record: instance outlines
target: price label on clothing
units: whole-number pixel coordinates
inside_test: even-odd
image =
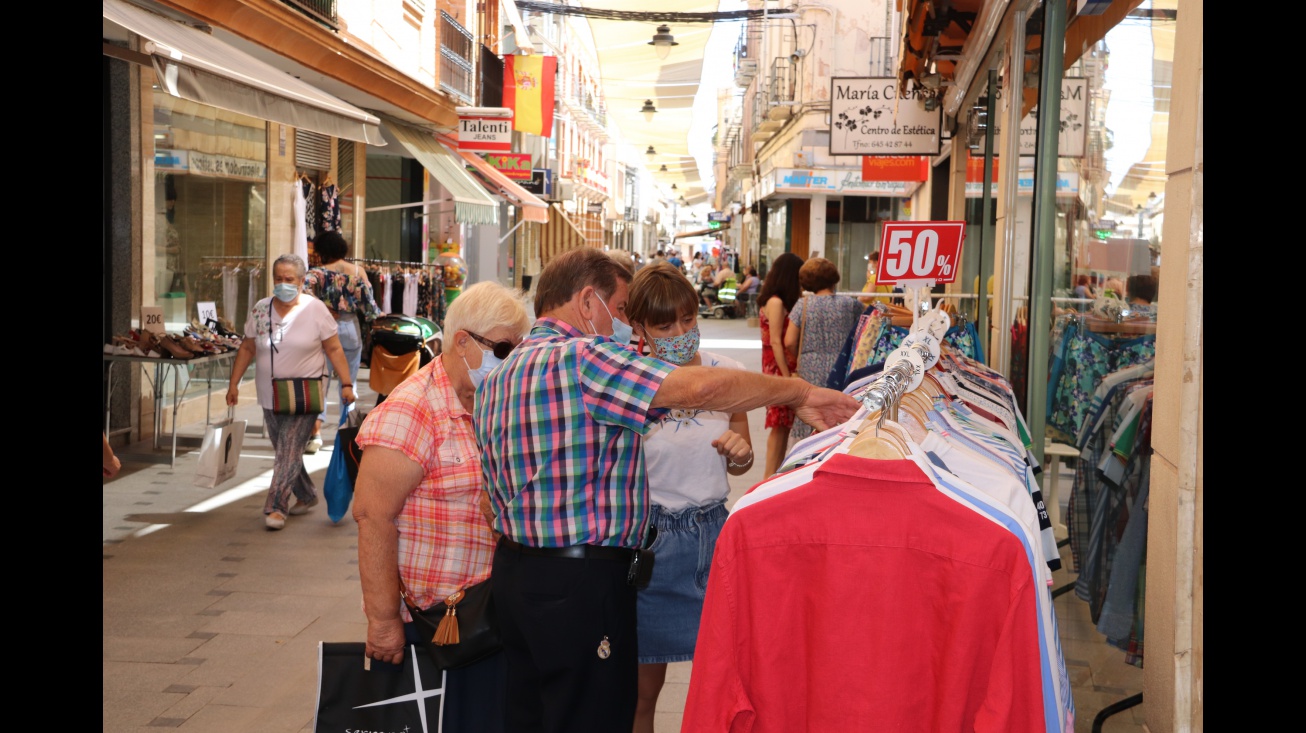
[[[955,282],[960,263],[960,252],[965,233],[965,221],[886,221],[883,229],[881,254],[876,283],[883,284],[926,280],[942,283]]]
[[[143,329],[150,331],[156,334],[161,334],[165,333],[165,327],[162,307],[156,306],[142,306],[140,322]]]
[[[202,301],[197,304],[198,319],[201,326],[206,326],[209,320],[217,322],[218,318],[217,314],[216,303],[211,301]]]

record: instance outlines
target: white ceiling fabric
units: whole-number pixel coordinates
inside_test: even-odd
[[[667,23],[676,42],[665,60],[660,59],[650,42],[660,23],[587,18],[595,43],[609,121],[620,131],[620,137],[641,153],[651,144],[658,154],[647,166],[657,182],[668,186],[674,182],[690,204],[706,199],[697,164],[688,146],[688,136],[693,120],[693,104],[702,76],[704,51],[713,27],[711,23]],[[660,12],[716,12],[721,3],[698,0],[659,0],[655,9]],[[630,3],[619,0],[584,0],[581,5],[594,8],[633,10]],[[651,99],[657,111],[648,123],[640,111],[645,99]],[[668,173],[657,172],[661,164],[667,165]]]

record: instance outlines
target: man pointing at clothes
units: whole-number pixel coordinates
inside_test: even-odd
[[[624,313],[630,273],[600,250],[581,247],[554,258],[540,276],[534,303],[538,319],[528,337],[486,378],[476,396],[473,420],[496,529],[503,533],[493,560],[494,601],[508,662],[508,728],[515,732],[548,731],[562,733],[631,730],[637,696],[636,585],[648,570],[648,498],[641,437],[669,408],[739,412],[774,404],[794,407],[799,417],[823,429],[849,419],[859,406],[852,397],[798,380],[707,367],[677,367],[630,350],[631,330]]]

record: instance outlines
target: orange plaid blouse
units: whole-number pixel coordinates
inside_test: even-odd
[[[480,456],[472,430],[471,415],[463,409],[439,357],[405,380],[366,417],[356,440],[363,448],[374,445],[397,450],[422,467],[425,476],[409,496],[395,521],[399,531],[398,558],[400,574],[416,606],[428,608],[461,589],[490,577],[495,542],[479,504],[483,492]],[[403,620],[412,619],[400,602]]]

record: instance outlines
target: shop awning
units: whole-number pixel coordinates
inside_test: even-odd
[[[546,265],[555,257],[569,250],[586,245],[585,235],[572,223],[560,206],[552,204],[548,223],[542,227],[541,238],[541,266]]]
[[[672,236],[673,240],[706,235],[712,235],[726,230],[730,228],[730,222],[722,222],[721,226],[715,229],[711,228],[705,228],[677,233]]]
[[[433,133],[386,117],[383,121],[385,129],[425,168],[451,193],[455,206],[455,218],[459,223],[480,224],[498,224],[498,205],[485,190],[465,169],[462,160],[437,141]]]
[[[151,57],[159,84],[167,92],[177,97],[326,135],[378,145],[385,145],[379,130],[379,119],[208,34],[120,0],[103,0],[103,18],[146,39],[145,51]]]
[[[471,152],[450,148],[454,152],[464,159],[501,189],[502,193],[523,209],[523,219],[528,222],[545,223],[549,221],[548,204],[523,188],[500,171],[489,164],[479,156]]]

